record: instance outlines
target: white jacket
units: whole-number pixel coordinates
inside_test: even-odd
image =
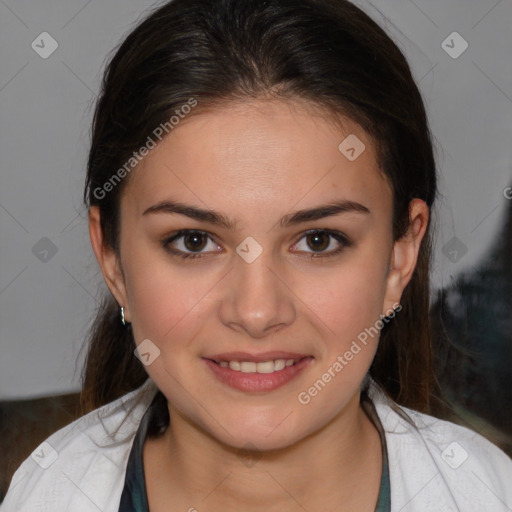
[[[385,431],[389,463],[391,498],[391,511],[396,512],[456,512],[512,512],[512,460],[500,449],[481,436],[468,429],[406,408],[402,408],[415,422],[417,430],[394,411],[378,386],[372,381],[369,393]],[[14,475],[4,501],[0,508],[1,512],[117,512],[123,487],[128,459],[134,437],[142,417],[158,390],[153,381],[149,378],[140,388],[80,418],[52,435],[44,442],[23,462]]]

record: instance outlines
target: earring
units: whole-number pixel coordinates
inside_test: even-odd
[[[121,305],[120,310],[121,322],[124,327],[126,327],[127,323],[125,320],[124,311],[124,307],[122,306]]]

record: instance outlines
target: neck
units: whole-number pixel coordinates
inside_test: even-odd
[[[314,510],[325,506],[334,509],[363,510],[362,505],[368,505],[368,510],[373,510],[378,498],[382,464],[380,437],[376,428],[361,408],[358,393],[350,401],[343,410],[321,429],[291,446],[262,452],[240,449],[225,445],[194,424],[169,405],[170,425],[164,435],[156,442],[159,463],[148,468],[147,480],[156,482],[148,487],[148,495],[157,493],[158,485],[175,498],[177,494],[181,496],[184,504],[195,504],[200,511],[242,509],[248,511],[280,511],[305,509]],[[158,467],[157,474],[152,468]]]

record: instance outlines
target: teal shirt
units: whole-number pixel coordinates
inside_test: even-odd
[[[144,415],[135,436],[134,442],[130,453],[126,472],[125,483],[122,494],[118,512],[149,512],[145,482],[142,454],[143,446],[147,436],[148,430],[154,421],[156,408],[160,405],[154,400]],[[390,488],[388,462],[387,450],[385,436],[382,425],[379,419],[374,406],[372,402],[366,400],[361,403],[365,411],[377,428],[379,432],[383,449],[383,463],[381,480],[378,501],[375,512],[390,512]]]

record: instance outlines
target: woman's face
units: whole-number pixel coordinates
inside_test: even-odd
[[[392,238],[392,191],[378,170],[374,143],[358,125],[346,118],[343,131],[307,108],[307,103],[256,100],[185,118],[132,172],[121,199],[120,261],[124,275],[112,271],[115,255],[111,252],[103,266],[107,281],[131,324],[147,371],[180,416],[230,446],[242,447],[249,442],[261,449],[285,447],[313,433],[358,404],[360,385],[377,350],[381,315],[387,315],[398,302],[415,264],[420,237],[394,245]],[[173,212],[178,202],[183,213]]]

